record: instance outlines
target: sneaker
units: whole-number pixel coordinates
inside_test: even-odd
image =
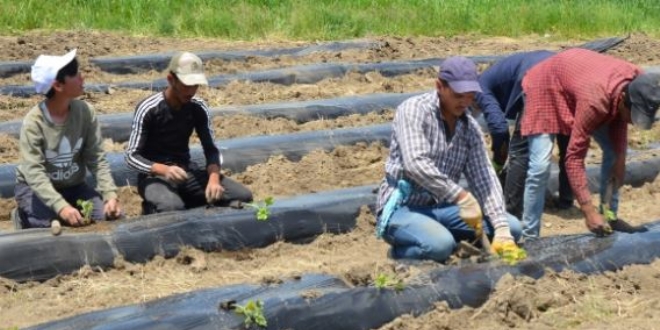
[[[19,230],[24,229],[21,217],[20,216],[19,211],[17,207],[16,207],[11,210],[10,214],[10,218],[14,226],[14,230]]]
[[[613,221],[609,221],[609,224],[613,231],[616,231],[626,233],[639,233],[648,231],[648,228],[647,228],[643,226],[634,226],[621,219],[618,219]]]
[[[62,231],[62,227],[60,221],[58,220],[55,220],[51,221],[51,233],[55,236],[56,236],[60,235]]]

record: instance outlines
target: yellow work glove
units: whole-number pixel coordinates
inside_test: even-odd
[[[527,257],[525,250],[519,247],[514,241],[508,226],[502,226],[495,229],[495,233],[493,241],[491,245],[491,252],[507,263],[513,265],[517,263],[518,261],[523,260]]]
[[[480,206],[478,202],[471,193],[467,192],[465,196],[457,202],[459,209],[459,215],[464,222],[470,227],[475,230],[476,238],[481,238],[483,231],[482,221],[483,215]]]

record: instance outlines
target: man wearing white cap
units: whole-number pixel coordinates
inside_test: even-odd
[[[117,197],[116,190],[102,146],[102,140],[97,118],[93,109],[86,102],[76,99],[84,92],[83,79],[78,69],[75,49],[63,56],[40,55],[32,67],[31,76],[37,93],[45,94],[46,99],[30,110],[24,119],[20,134],[20,163],[16,170],[17,181],[15,188],[15,196],[18,207],[12,213],[12,219],[16,228],[51,227],[59,234],[62,219],[65,225],[74,226],[85,224],[89,220],[94,221],[117,218],[121,213]],[[79,200],[92,202],[93,206],[92,211],[88,218],[84,217],[78,204]],[[87,170],[91,171],[97,182],[96,191],[85,183]]]
[[[208,107],[202,99],[195,97],[199,86],[208,84],[201,59],[191,52],[180,52],[173,57],[168,68],[168,86],[166,90],[148,97],[137,105],[133,119],[132,130],[125,156],[128,165],[138,172],[138,191],[143,200],[143,213],[147,214],[186,209],[206,205],[228,206],[234,200],[248,202],[252,200],[252,193],[241,184],[221,174],[221,155],[215,144]],[[190,159],[189,140],[193,130],[197,133],[203,148],[207,164],[203,169]]]

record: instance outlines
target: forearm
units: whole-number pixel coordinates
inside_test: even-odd
[[[211,164],[207,166],[207,171],[209,178],[209,183],[218,183],[218,185],[221,181],[222,176],[220,172],[220,168],[221,167],[216,164]]]

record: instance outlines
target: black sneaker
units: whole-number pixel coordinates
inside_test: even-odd
[[[23,223],[18,209],[17,207],[16,207],[11,210],[10,214],[10,218],[14,226],[14,230],[19,230],[24,229]]]
[[[621,219],[616,219],[618,220],[610,221],[608,222],[613,231],[616,231],[626,233],[639,233],[649,231],[647,230],[649,229],[644,226],[634,226]]]

